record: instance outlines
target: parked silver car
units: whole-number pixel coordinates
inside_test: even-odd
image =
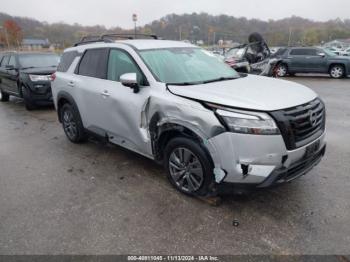
[[[82,42],[64,52],[57,72],[53,77],[53,96],[59,119],[69,140],[75,143],[84,142],[89,134],[94,134],[114,144],[119,145],[163,164],[171,183],[181,192],[192,195],[207,195],[265,187],[290,181],[306,173],[319,163],[325,152],[325,105],[312,90],[295,83],[258,76],[239,74],[209,52],[187,43],[172,41],[144,39],[130,40],[113,40],[111,35],[96,39]]]

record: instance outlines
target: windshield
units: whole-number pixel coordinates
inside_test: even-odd
[[[239,58],[243,58],[244,53],[245,55],[246,47],[243,48],[234,48],[229,50],[226,54],[226,58],[232,58],[230,57]]]
[[[57,67],[57,66],[59,62],[60,58],[58,55],[54,54],[23,54],[19,56],[19,61],[21,68],[34,68],[53,67]]]
[[[214,54],[199,48],[168,48],[166,49],[156,49],[140,51],[140,54],[143,59],[156,78],[163,83],[174,84],[192,84],[201,83],[209,81],[231,79],[239,77],[239,74],[217,58]]]

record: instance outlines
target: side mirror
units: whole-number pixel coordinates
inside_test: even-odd
[[[319,53],[318,56],[325,57],[327,55],[324,53]]]
[[[135,73],[127,73],[120,76],[120,81],[122,84],[123,85],[130,88],[134,90],[134,93],[138,93],[140,90],[140,88],[137,79],[137,74]]]

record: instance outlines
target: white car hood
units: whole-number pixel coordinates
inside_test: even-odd
[[[271,111],[288,108],[307,103],[313,100],[317,97],[317,94],[310,89],[302,85],[293,82],[265,77],[260,76],[248,75],[247,77],[243,77],[235,80],[224,81],[198,85],[183,86],[169,85],[168,88],[174,94],[185,97],[226,106],[247,109],[266,111]]]

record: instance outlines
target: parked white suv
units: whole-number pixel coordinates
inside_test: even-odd
[[[261,188],[290,181],[306,173],[319,163],[325,152],[325,105],[312,90],[296,83],[251,75],[239,74],[209,52],[187,43],[172,41],[144,39],[132,40],[113,40],[110,34],[94,40],[85,40],[66,50],[63,55],[57,72],[53,77],[53,96],[59,119],[69,140],[75,143],[84,142],[89,134],[94,134],[114,144],[121,146],[164,164],[170,182],[180,191],[192,195],[206,195]]]

